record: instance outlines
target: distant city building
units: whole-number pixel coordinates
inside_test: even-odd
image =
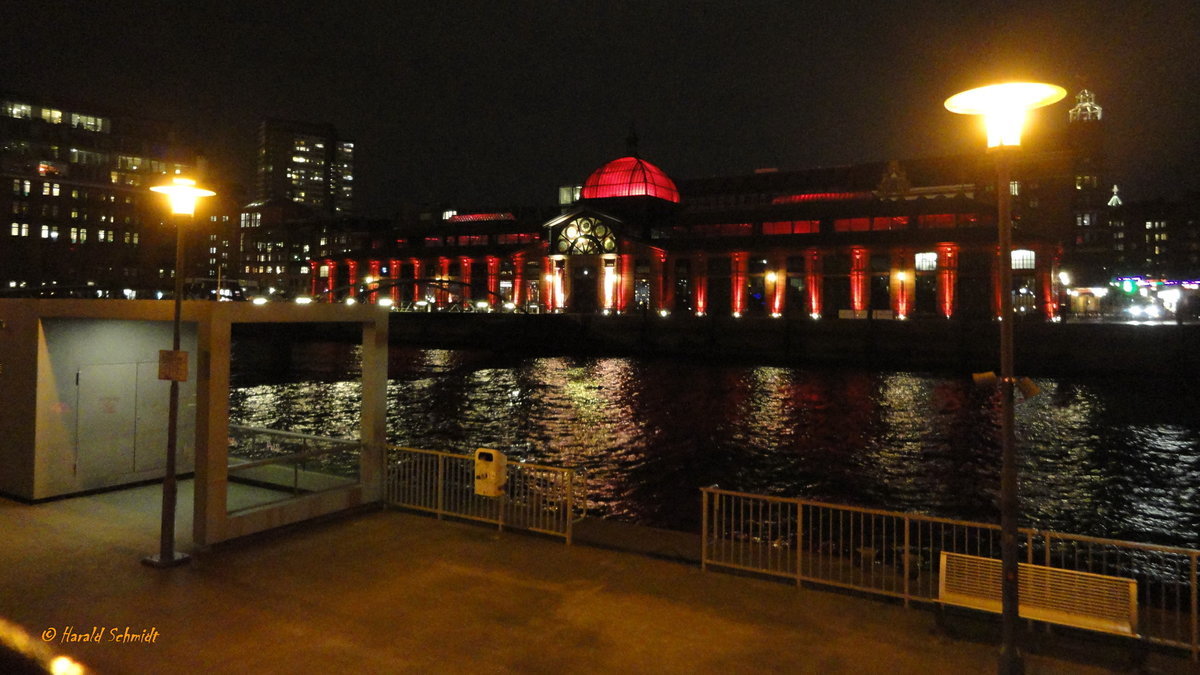
[[[353,174],[354,142],[340,138],[333,125],[271,120],[262,122],[259,131],[257,201],[263,202],[276,199],[285,199],[302,204],[329,215],[352,213],[354,193]]]
[[[57,289],[64,294],[74,287],[94,297],[120,297],[128,290],[141,293],[171,287],[174,242],[163,200],[147,191],[165,175],[189,171],[197,161],[176,144],[171,124],[87,107],[0,93],[0,247],[0,293],[33,294]]]

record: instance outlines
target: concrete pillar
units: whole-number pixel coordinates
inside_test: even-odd
[[[227,519],[227,491],[228,435],[231,347],[231,324],[226,311],[212,311],[207,320],[198,321],[197,344],[196,431],[193,517],[193,541],[203,547],[224,539],[224,526]],[[219,308],[226,303],[216,303]]]
[[[386,430],[388,343],[388,315],[380,310],[374,322],[362,323],[362,397],[360,415],[360,437],[363,447],[360,456],[360,475],[363,502],[377,502],[384,498],[386,447]]]

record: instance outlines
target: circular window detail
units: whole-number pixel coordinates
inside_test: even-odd
[[[590,217],[581,217],[572,221],[562,229],[555,247],[558,252],[580,255],[595,255],[603,252],[610,253],[616,251],[617,245],[615,235],[610,227],[597,219]]]

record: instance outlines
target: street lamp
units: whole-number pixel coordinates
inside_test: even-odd
[[[176,502],[176,460],[179,390],[179,382],[187,380],[187,353],[181,350],[181,311],[183,288],[184,263],[183,226],[193,222],[196,199],[215,195],[213,191],[196,187],[194,180],[175,176],[168,184],[150,187],[151,191],[163,194],[168,198],[175,228],[174,306],[172,351],[160,351],[159,378],[170,380],[166,463],[163,487],[162,522],[159,554],[144,558],[143,563],[152,567],[165,568],[185,563],[190,559],[186,554],[174,551],[174,533]]]
[[[1066,92],[1062,87],[1041,83],[1014,82],[980,87],[959,93],[947,99],[944,105],[949,111],[960,114],[983,115],[987,131],[989,152],[995,153],[997,168],[998,231],[1000,264],[1000,334],[1001,434],[1002,456],[1000,496],[1002,576],[1002,646],[999,669],[1002,674],[1023,672],[1022,658],[1016,644],[1019,615],[1017,528],[1018,512],[1018,483],[1014,423],[1013,325],[1011,288],[1012,284],[1011,260],[1012,238],[1010,173],[1013,152],[1019,147],[1023,122],[1027,111],[1052,104],[1065,97]]]

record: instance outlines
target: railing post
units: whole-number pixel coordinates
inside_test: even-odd
[[[444,456],[440,454],[436,455],[437,461],[436,484],[436,516],[439,521],[443,518],[444,508]]]
[[[389,475],[389,447],[386,442],[381,446],[380,455],[380,478],[383,482],[381,493],[384,508],[388,507],[392,495],[391,490],[392,481]],[[360,448],[360,453],[364,451],[365,443]]]
[[[567,484],[566,507],[565,518],[566,516],[566,528],[565,537],[567,546],[572,544],[574,516],[573,512],[574,506],[574,495],[575,483],[574,478],[575,474],[574,470],[567,470]]]
[[[708,488],[701,488],[702,498],[702,518],[701,557],[701,565],[702,571],[707,571],[707,566],[708,550],[709,497]]]
[[[797,537],[796,548],[797,552],[796,559],[796,582],[798,588],[803,588],[803,566],[804,516],[804,512],[803,503],[798,499],[794,501],[797,511]]]
[[[1200,584],[1198,584],[1198,560],[1200,560],[1200,553],[1193,552],[1190,557],[1191,616],[1191,652],[1193,661],[1200,661],[1200,599]]]
[[[910,605],[910,568],[912,556],[910,552],[910,519],[908,515],[905,515],[903,520],[904,526],[904,539],[902,557],[903,564],[902,566],[904,578],[903,582],[904,600],[904,605],[907,609]]]

